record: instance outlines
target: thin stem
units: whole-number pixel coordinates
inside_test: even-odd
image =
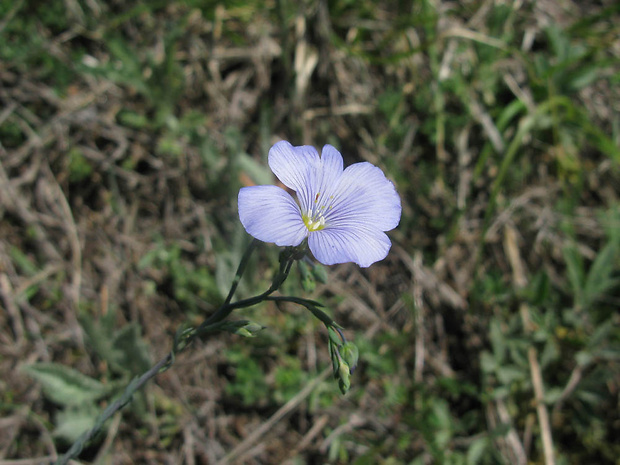
[[[97,419],[95,424],[92,428],[81,435],[73,444],[71,448],[56,461],[56,465],[66,465],[70,459],[79,455],[85,446],[100,430],[106,421],[131,401],[133,394],[152,378],[158,374],[162,369],[167,368],[173,359],[172,353],[170,353],[137,379],[136,377],[127,387],[121,397],[107,407],[101,415]]]
[[[291,302],[303,306],[308,310],[320,321],[324,324],[326,328],[334,328],[338,331],[343,342],[347,342],[340,330],[338,324],[328,315],[319,308],[324,306],[323,305],[310,299],[306,299],[287,296],[269,296],[264,299],[279,302]]]
[[[232,283],[231,288],[227,297],[223,305],[226,306],[230,303],[249,261],[250,256],[258,244],[258,239],[253,239],[244,253],[239,265]]]
[[[210,317],[197,327],[194,334],[191,338],[198,337],[208,332],[210,326],[223,320],[235,309],[240,308],[244,308],[255,305],[263,301],[280,287],[287,278],[290,272],[294,260],[290,259],[280,263],[280,271],[275,277],[270,287],[260,295],[245,299],[232,303],[225,303]],[[239,268],[243,273],[241,263]],[[247,261],[246,256],[244,256],[243,260]]]
[[[184,337],[183,344],[178,346],[176,341],[175,346],[171,352],[138,378],[134,378],[125,389],[121,397],[107,407],[97,419],[93,427],[81,435],[73,444],[70,449],[55,462],[56,465],[66,465],[70,459],[77,457],[92,438],[99,433],[106,421],[130,402],[134,393],[145,385],[148,381],[159,373],[168,369],[174,363],[175,353],[183,350],[189,346],[192,340],[196,337],[204,336],[213,326],[226,318],[234,309],[254,305],[264,300],[272,293],[278,289],[288,276],[294,259],[290,258],[281,261],[279,271],[269,289],[260,295],[230,304],[242,276],[245,271],[251,255],[258,243],[254,238],[244,253],[239,265],[225,301],[216,312],[204,321],[201,325]]]
[[[259,242],[254,238],[246,250],[241,260],[232,283],[231,288],[225,301],[220,308],[197,328],[197,332],[216,322],[221,321],[230,314],[234,307],[229,306],[242,276],[245,271],[251,255]]]
[[[279,302],[286,302],[295,303],[302,306],[307,307],[311,306],[318,307],[323,307],[322,303],[309,299],[301,298],[289,296],[269,296],[264,300]]]

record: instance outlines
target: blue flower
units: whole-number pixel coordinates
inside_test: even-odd
[[[296,192],[297,201],[285,190],[276,186],[255,186],[242,188],[239,193],[238,202],[240,220],[248,233],[257,239],[281,246],[297,246],[307,237],[310,250],[318,261],[326,265],[349,262],[354,262],[363,267],[385,258],[392,244],[384,232],[394,229],[399,223],[401,215],[401,202],[394,186],[379,168],[367,162],[356,163],[343,170],[343,160],[341,155],[332,145],[324,145],[321,157],[315,148],[310,146],[292,146],[287,140],[276,143],[270,150],[268,160],[270,168],[283,184]]]

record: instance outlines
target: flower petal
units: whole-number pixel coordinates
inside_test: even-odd
[[[265,242],[271,242],[281,246],[298,246],[306,236],[308,231],[303,222],[299,208],[295,201],[285,190],[275,186],[253,186],[242,188],[239,193],[238,200],[239,217],[246,231],[255,238]]]
[[[343,174],[343,158],[339,151],[332,146],[328,144],[323,147],[321,154],[321,169],[323,173],[323,181],[326,185],[337,182],[337,179]]]
[[[269,165],[272,171],[283,184],[296,191],[298,197],[301,203],[309,202],[312,194],[309,188],[311,175],[317,168],[320,164],[320,158],[318,153],[314,147],[310,146],[301,146],[295,147],[286,141],[280,141],[273,146],[269,151],[268,160]]]
[[[377,261],[384,259],[387,255],[392,244],[384,232],[375,229],[357,228],[332,228],[310,233],[308,240],[309,247],[316,259],[323,264],[328,265],[349,262],[354,262],[363,267],[367,267]]]
[[[334,202],[325,215],[325,220],[327,227],[360,227],[388,231],[395,228],[399,223],[402,211],[401,202],[393,184],[386,177],[381,169],[367,162],[353,164],[346,168],[339,180],[338,185],[334,187],[330,195],[334,196]]]
[[[338,185],[338,180],[343,172],[343,160],[341,154],[332,145],[325,145],[322,150],[320,162],[314,169],[310,170],[308,178],[308,190],[310,195],[306,198],[300,198],[300,204],[303,213],[323,206],[327,207],[332,202],[329,196],[334,187]]]

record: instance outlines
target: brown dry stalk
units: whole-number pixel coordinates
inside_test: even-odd
[[[543,447],[543,451],[546,465],[555,465],[555,460],[553,450],[553,443],[550,422],[546,404],[544,402],[544,388],[541,368],[538,362],[536,349],[533,346],[528,349],[528,359],[530,367],[530,373],[534,390],[538,420],[541,431],[541,438]],[[525,274],[525,268],[520,256],[517,241],[517,234],[515,230],[511,225],[507,224],[504,230],[504,249],[513,272],[513,283],[517,289],[521,289],[527,285],[527,278]],[[530,319],[529,308],[527,304],[523,303],[520,306],[520,312],[524,328],[526,333],[530,333],[534,330]]]

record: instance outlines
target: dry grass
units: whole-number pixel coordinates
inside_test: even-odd
[[[541,116],[518,144],[518,154],[502,180],[502,165],[522,126],[497,124],[508,102],[520,101],[530,115],[545,104],[529,55],[550,48],[543,29],[553,22],[574,41],[609,44],[594,48],[602,77],[567,96],[617,146],[620,98],[617,82],[620,47],[617,28],[601,17],[592,23],[601,34],[572,31],[581,13],[594,17],[614,2],[591,2],[586,10],[573,1],[517,2],[426,2],[401,11],[388,3],[307,2],[303,8],[280,0],[268,8],[254,3],[198,9],[179,3],[138,11],[117,2],[51,2],[68,16],[66,21],[28,18],[27,2],[15,3],[0,25],[0,39],[18,52],[16,18],[35,29],[29,55],[0,61],[0,406],[0,464],[45,463],[67,447],[51,435],[59,409],[20,368],[34,362],[59,362],[109,384],[116,375],[92,349],[79,318],[99,320],[114,311],[116,328],[137,322],[154,361],[169,352],[171,337],[183,320],[199,321],[215,307],[208,294],[182,300],[172,267],[175,263],[191,273],[203,267],[220,287],[231,275],[244,242],[236,216],[236,192],[241,185],[258,182],[268,146],[283,137],[297,144],[333,143],[342,150],[347,164],[366,159],[387,169],[403,198],[403,218],[389,258],[365,271],[348,264],[329,269],[329,281],[313,294],[327,303],[350,337],[367,342],[363,361],[348,397],[336,394],[324,368],[329,364],[322,331],[294,309],[264,305],[251,317],[270,326],[263,345],[220,335],[188,351],[146,388],[143,414],[116,415],[102,439],[84,452],[83,463],[350,463],[362,455],[377,463],[430,463],[439,458],[429,425],[413,426],[421,412],[439,413],[430,399],[450,401],[450,382],[475,387],[481,395],[453,394],[452,415],[475,412],[475,426],[454,431],[445,450],[462,451],[503,424],[506,434],[489,437],[504,463],[552,463],[560,452],[573,461],[597,452],[569,444],[572,434],[560,425],[562,404],[551,418],[541,413],[545,384],[564,386],[563,403],[594,365],[539,365],[541,353],[529,351],[532,388],[515,386],[516,398],[493,398],[478,356],[489,349],[489,322],[497,318],[509,339],[511,315],[527,314],[530,305],[520,292],[542,271],[557,294],[558,308],[572,306],[564,250],[573,246],[588,264],[606,244],[606,229],[619,227],[600,218],[619,202],[618,158],[605,154],[581,126],[570,143],[558,136],[557,109]],[[232,344],[258,351],[267,385],[274,389],[280,351],[298,359],[311,380],[292,397],[277,402],[272,398],[246,405],[225,389],[237,378],[226,351]],[[267,281],[272,253],[266,246],[243,292],[262,289]],[[140,266],[147,252],[179,246],[178,262]],[[602,298],[606,308],[618,306],[617,285]],[[617,398],[619,379],[609,379],[604,391]],[[617,360],[600,361],[617,374]],[[536,330],[523,315],[526,336]],[[376,369],[383,357],[385,373]]]

